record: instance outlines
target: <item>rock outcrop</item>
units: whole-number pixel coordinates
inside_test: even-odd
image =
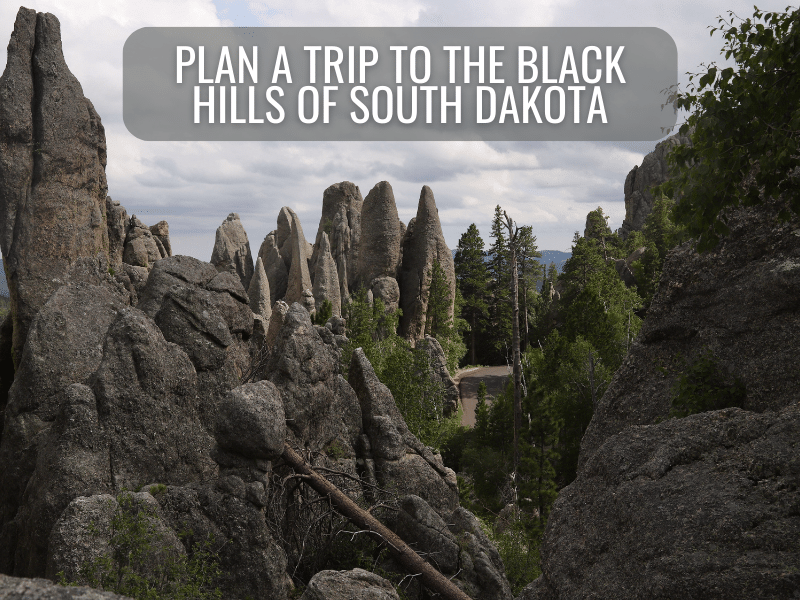
[[[317,259],[313,286],[312,290],[315,302],[315,307],[317,311],[325,300],[330,301],[332,306],[332,315],[341,316],[341,297],[339,276],[336,263],[331,254],[331,249],[327,234],[324,231],[321,236],[319,255]]]
[[[361,237],[361,220],[363,201],[358,185],[346,181],[329,186],[323,194],[322,214],[311,258],[311,271],[315,274],[321,251],[321,238],[323,233],[328,234],[331,250],[331,256],[336,264],[340,285],[340,300],[347,303],[350,291],[357,286],[359,248]]]
[[[291,212],[291,233],[288,242],[290,250],[291,263],[289,268],[285,301],[289,304],[302,301],[304,292],[312,287],[308,265],[309,257],[309,249],[298,216]]]
[[[400,322],[401,335],[409,339],[420,339],[424,337],[431,276],[434,262],[438,262],[445,275],[450,299],[449,318],[453,313],[452,302],[455,297],[455,271],[452,253],[445,242],[433,194],[429,186],[423,186],[416,216],[409,224],[403,244],[402,265],[398,279],[400,286],[400,307],[403,312]]]
[[[369,460],[374,461],[374,471],[380,484],[387,489],[393,489],[421,497],[440,515],[450,514],[458,505],[458,489],[455,474],[452,470],[444,466],[440,455],[436,455],[419,441],[409,430],[398,410],[390,391],[377,378],[371,365],[360,348],[353,352],[348,379],[356,394],[360,404],[364,430],[371,453]]]
[[[366,288],[370,288],[374,279],[381,277],[396,277],[401,245],[400,224],[392,188],[388,181],[382,181],[374,186],[364,201],[361,216],[361,236],[358,263],[358,280]]]
[[[80,84],[67,67],[62,52],[59,21],[55,16],[23,8],[18,13],[9,45],[6,68],[0,80],[0,146],[3,158],[0,164],[0,247],[7,276],[14,318],[13,347],[15,356],[20,358],[29,327],[37,312],[62,283],[71,266],[80,258],[93,258],[100,253],[106,256],[109,242],[106,220],[106,146],[104,128],[91,102],[84,96]]]
[[[0,574],[0,597],[6,600],[130,600],[129,598],[108,592],[104,592],[82,586],[72,587],[65,587],[44,579],[35,579],[11,577]]]
[[[689,242],[668,253],[660,284],[639,336],[601,400],[581,444],[577,479],[559,494],[549,518],[542,547],[542,576],[524,591],[522,600],[543,600],[592,597],[645,598],[698,597],[728,599],[791,597],[800,591],[797,539],[800,534],[800,494],[797,482],[800,386],[795,359],[800,350],[797,332],[800,327],[800,221],[779,222],[775,203],[729,212],[730,234],[712,251],[699,255]],[[668,418],[677,380],[699,360],[710,356],[720,376],[716,385],[737,385],[743,392],[741,407],[697,413],[684,418]]]
[[[128,264],[139,267],[151,268],[155,262],[166,256],[166,252],[162,245],[160,246],[150,229],[145,225],[134,215],[130,219],[126,231],[126,235],[123,254],[123,261]]]
[[[374,573],[357,568],[350,571],[321,571],[312,577],[299,600],[401,600],[396,591],[390,582]]]
[[[460,394],[458,386],[448,371],[446,357],[442,348],[437,339],[431,336],[424,336],[426,337],[418,342],[417,346],[426,352],[431,369],[431,377],[433,381],[441,385],[444,389],[446,394],[447,402],[444,408],[444,413],[447,415],[454,414],[458,407],[460,400]]]
[[[266,274],[261,256],[257,260],[253,276],[248,289],[248,297],[250,307],[254,314],[259,315],[263,320],[267,328],[271,318],[272,310],[271,296],[269,284],[269,280]]]
[[[675,145],[686,144],[691,144],[691,139],[687,136],[676,134],[657,144],[655,150],[644,157],[641,166],[634,166],[627,176],[624,186],[624,194],[626,215],[619,232],[623,240],[631,231],[640,230],[644,227],[646,218],[652,211],[654,200],[652,193],[652,188],[667,181],[670,176],[670,169],[666,157]]]
[[[247,235],[237,213],[230,213],[222,224],[217,228],[214,246],[210,262],[220,271],[228,271],[238,276],[244,289],[249,289],[254,270],[253,260]]]

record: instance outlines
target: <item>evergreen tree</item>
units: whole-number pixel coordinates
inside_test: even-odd
[[[477,364],[477,335],[488,315],[489,275],[485,259],[484,243],[474,222],[460,238],[454,259],[457,282],[463,299],[462,315],[470,325],[470,364]]]
[[[495,361],[502,358],[503,362],[509,361],[509,342],[512,336],[512,310],[510,296],[510,285],[511,277],[509,248],[502,208],[498,205],[495,209],[495,213],[492,223],[491,235],[493,242],[489,250],[490,294],[491,292],[489,309],[490,321],[489,328],[492,334],[486,342],[494,348],[496,355]]]

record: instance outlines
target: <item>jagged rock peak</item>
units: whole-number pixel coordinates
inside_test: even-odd
[[[265,272],[262,259],[259,257],[256,263],[255,271],[248,290],[249,305],[254,314],[261,316],[268,325],[271,316],[271,301],[269,281]]]
[[[449,292],[449,303],[448,316],[452,318],[455,293],[455,272],[452,254],[445,242],[432,190],[427,185],[422,188],[416,216],[409,224],[403,244],[402,266],[399,274],[400,294],[400,307],[403,312],[400,323],[401,332],[403,336],[413,340],[424,338],[431,277],[434,262],[438,262],[444,272]]]
[[[328,233],[331,249],[331,254],[336,264],[340,283],[340,295],[343,302],[347,301],[350,292],[357,284],[358,258],[361,234],[361,214],[364,201],[358,186],[348,181],[344,181],[330,186],[324,191],[322,212],[311,260],[312,271],[316,272],[316,265],[319,258],[322,233]]]
[[[626,211],[626,215],[619,232],[624,240],[631,231],[640,230],[644,227],[646,218],[652,211],[654,200],[651,188],[668,180],[670,176],[670,170],[666,157],[675,145],[686,144],[691,145],[691,140],[689,136],[676,134],[657,144],[652,152],[645,156],[640,166],[634,166],[627,176],[624,186],[624,195]]]
[[[327,234],[323,232],[321,238],[319,256],[317,261],[313,287],[313,294],[315,301],[315,307],[318,311],[325,300],[331,301],[332,306],[332,315],[341,316],[341,305],[340,284],[337,267],[336,263],[331,255],[331,249]]]
[[[299,217],[292,211],[282,209],[281,215],[289,213],[290,231],[290,236],[286,242],[289,246],[291,262],[288,273],[285,301],[289,304],[303,301],[304,292],[312,287],[308,265],[309,255],[309,246],[305,239]],[[278,238],[280,241],[280,218],[279,221],[279,234]]]
[[[373,280],[379,277],[395,277],[400,254],[401,240],[400,234],[401,228],[392,187],[386,180],[375,185],[364,200],[361,217],[362,233],[358,266],[358,279],[366,288],[370,287]]]
[[[250,281],[254,272],[253,260],[247,235],[237,213],[230,213],[217,230],[211,258],[211,263],[220,271],[228,271],[238,276],[245,290],[249,289]]]
[[[77,260],[103,254],[107,263],[108,233],[106,223],[106,140],[101,121],[77,80],[68,69],[63,56],[59,20],[51,14],[20,8],[8,48],[8,60],[0,82],[0,145],[3,149],[3,159],[0,163],[0,241],[14,312],[13,345],[15,356],[19,357],[32,320]]]

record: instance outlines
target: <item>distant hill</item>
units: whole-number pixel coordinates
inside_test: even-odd
[[[551,263],[555,263],[558,272],[561,273],[565,262],[571,257],[571,252],[567,252],[554,250],[541,250],[542,256],[538,261],[548,267]]]
[[[541,250],[542,257],[538,261],[548,267],[551,263],[555,263],[558,272],[561,273],[565,262],[571,257],[571,252],[567,252],[554,250]],[[455,257],[456,250],[452,250],[453,257]],[[490,261],[488,256],[484,258],[486,262]]]

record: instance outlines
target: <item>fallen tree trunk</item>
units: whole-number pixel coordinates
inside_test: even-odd
[[[446,600],[471,600],[464,592],[422,558],[399,537],[369,513],[360,507],[336,487],[312,469],[289,445],[285,444],[282,459],[299,473],[305,476],[307,483],[320,495],[329,498],[338,511],[359,527],[380,536],[388,545],[393,556],[409,574],[420,575],[423,585]]]

